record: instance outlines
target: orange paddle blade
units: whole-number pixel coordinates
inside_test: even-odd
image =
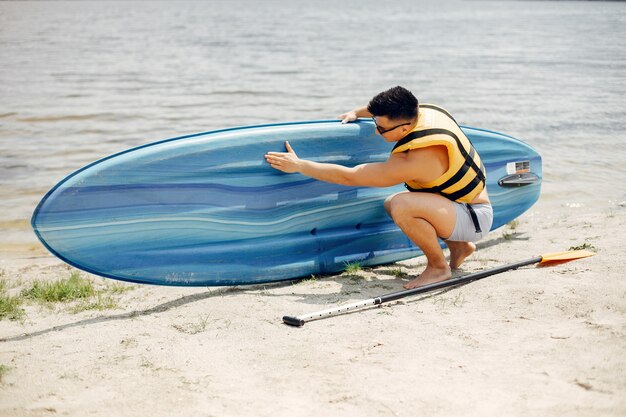
[[[539,264],[543,264],[551,262],[556,262],[560,263],[582,258],[589,257],[595,255],[595,252],[588,251],[584,250],[576,250],[572,251],[569,251],[546,254],[542,255],[542,259]]]

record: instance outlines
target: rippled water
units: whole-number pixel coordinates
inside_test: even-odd
[[[601,205],[626,199],[626,47],[626,2],[493,2],[351,1],[265,1],[227,0],[196,2],[0,2],[0,248],[34,244],[27,222],[39,198],[60,179],[89,162],[129,147],[161,139],[218,128],[269,122],[331,118],[366,101],[374,94],[398,83],[412,90],[422,102],[434,102],[448,109],[463,124],[500,131],[523,139],[539,150],[544,158],[544,201],[552,201],[557,208],[565,204]]]

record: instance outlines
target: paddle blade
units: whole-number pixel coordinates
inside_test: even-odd
[[[588,257],[595,255],[595,253],[590,251],[582,250],[576,250],[572,251],[569,251],[546,254],[542,255],[542,259],[539,265],[549,263],[561,263],[566,262],[577,259]]]

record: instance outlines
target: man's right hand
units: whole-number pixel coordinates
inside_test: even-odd
[[[341,119],[342,124],[348,123],[349,122],[356,121],[358,117],[355,110],[353,110],[346,113],[339,115],[338,118]]]
[[[363,106],[350,111],[341,115],[337,117],[341,120],[342,124],[355,121],[360,117],[372,117],[372,114],[368,111],[367,106]]]

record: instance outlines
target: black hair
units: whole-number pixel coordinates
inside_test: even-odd
[[[370,101],[367,107],[368,111],[374,116],[385,116],[392,120],[403,119],[411,119],[417,116],[419,103],[417,98],[408,90],[400,86],[397,86],[382,92],[373,97]]]

